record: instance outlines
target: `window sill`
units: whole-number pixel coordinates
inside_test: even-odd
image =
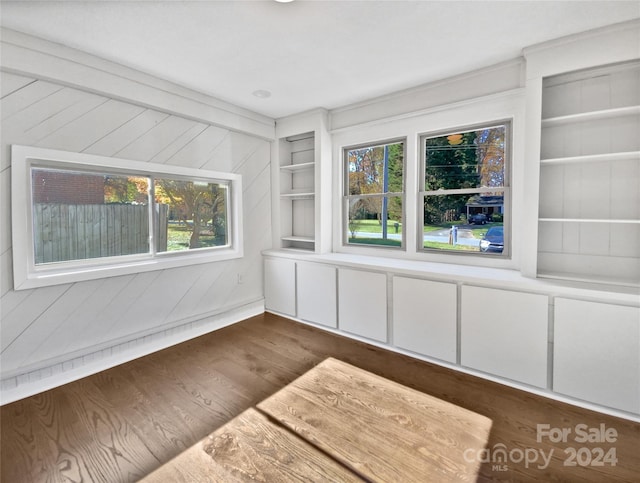
[[[171,254],[165,257],[147,258],[133,258],[127,261],[105,264],[88,264],[83,266],[63,267],[56,269],[37,270],[30,273],[24,272],[15,274],[16,285],[13,290],[22,290],[92,280],[110,277],[128,275],[158,270],[168,269],[240,258],[244,255],[241,250],[230,248],[222,248],[206,253],[197,253]]]

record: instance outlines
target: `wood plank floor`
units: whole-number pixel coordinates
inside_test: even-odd
[[[485,453],[469,452],[468,458],[479,458],[482,463],[478,481],[579,481],[583,482],[640,481],[640,425],[635,423],[578,408],[396,354],[269,314],[264,314],[165,350],[1,408],[1,481],[6,483],[79,481],[134,482],[160,467],[239,414],[277,391],[327,357],[331,356],[488,417],[493,421],[489,442]],[[581,427],[614,429],[617,435],[614,442],[575,442]],[[537,425],[570,430],[565,442],[552,443],[547,436],[537,442]],[[611,457],[601,459],[600,449]],[[505,460],[491,461],[506,454]]]
[[[334,358],[328,358],[283,389],[258,404],[257,409],[305,440],[367,481],[388,481],[407,482],[424,478],[428,475],[440,483],[475,482],[481,462],[464,457],[464,451],[479,452],[485,448],[493,422],[489,418],[369,372]]]

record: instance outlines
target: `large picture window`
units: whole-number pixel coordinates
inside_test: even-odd
[[[195,170],[71,153],[16,146],[12,149],[12,175],[14,274],[16,289],[66,282],[236,257],[241,255],[241,236],[237,215],[241,202],[240,176],[231,174]]]
[[[346,226],[344,230],[346,244],[368,245],[390,247],[403,247],[403,238],[404,214],[403,210],[404,188],[404,141],[394,141],[388,143],[368,145],[344,149],[345,182],[344,193],[344,205]]]
[[[423,250],[455,252],[499,256],[509,256],[508,226],[510,201],[509,180],[509,143],[510,123],[495,124],[441,134],[423,136],[421,142],[424,189],[421,193],[422,207],[422,221],[419,231],[419,244]]]

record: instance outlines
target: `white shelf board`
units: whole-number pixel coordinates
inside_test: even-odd
[[[546,279],[564,281],[568,281],[584,283],[596,283],[609,286],[634,287],[632,288],[640,287],[640,282],[633,280],[620,279],[612,277],[610,278],[595,276],[588,276],[581,274],[577,274],[566,272],[555,272],[539,271],[537,277],[540,279]]]
[[[614,108],[567,115],[544,119],[542,121],[542,128],[561,125],[596,120],[607,119],[632,115],[640,114],[640,106],[630,106],[628,107]]]
[[[291,153],[294,154],[306,152],[312,152],[314,151],[314,147],[310,147],[312,148],[298,149],[292,149]]]
[[[280,194],[281,198],[294,200],[297,199],[313,199],[315,195],[314,192],[308,192],[304,191],[306,192],[300,192],[282,193]]]
[[[284,236],[280,239],[284,241],[289,241],[307,243],[314,243],[315,241],[316,240],[312,237],[298,236]]]
[[[544,165],[570,164],[574,164],[598,162],[619,161],[626,161],[631,160],[636,161],[640,161],[640,151],[631,151],[629,152],[609,153],[566,157],[542,159],[540,163]]]
[[[310,170],[314,168],[315,164],[314,162],[310,162],[308,163],[304,163],[288,165],[284,165],[280,166],[281,171],[295,172],[299,171]]]
[[[314,138],[315,134],[314,132],[309,132],[301,134],[288,136],[283,139],[289,142],[302,141],[300,140],[310,139]]]
[[[583,223],[594,223],[617,224],[640,224],[640,220],[634,219],[597,219],[575,218],[539,218],[539,222],[560,222]]]

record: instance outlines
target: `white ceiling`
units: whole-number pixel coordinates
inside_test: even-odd
[[[276,118],[319,107],[331,109],[462,73],[518,57],[523,47],[577,32],[640,17],[640,1],[347,1],[295,1],[291,3],[278,3],[272,0],[252,1],[93,1],[1,2],[0,22],[3,26],[77,48],[180,84],[268,116]],[[271,91],[271,97],[263,100],[251,94],[257,90]]]

